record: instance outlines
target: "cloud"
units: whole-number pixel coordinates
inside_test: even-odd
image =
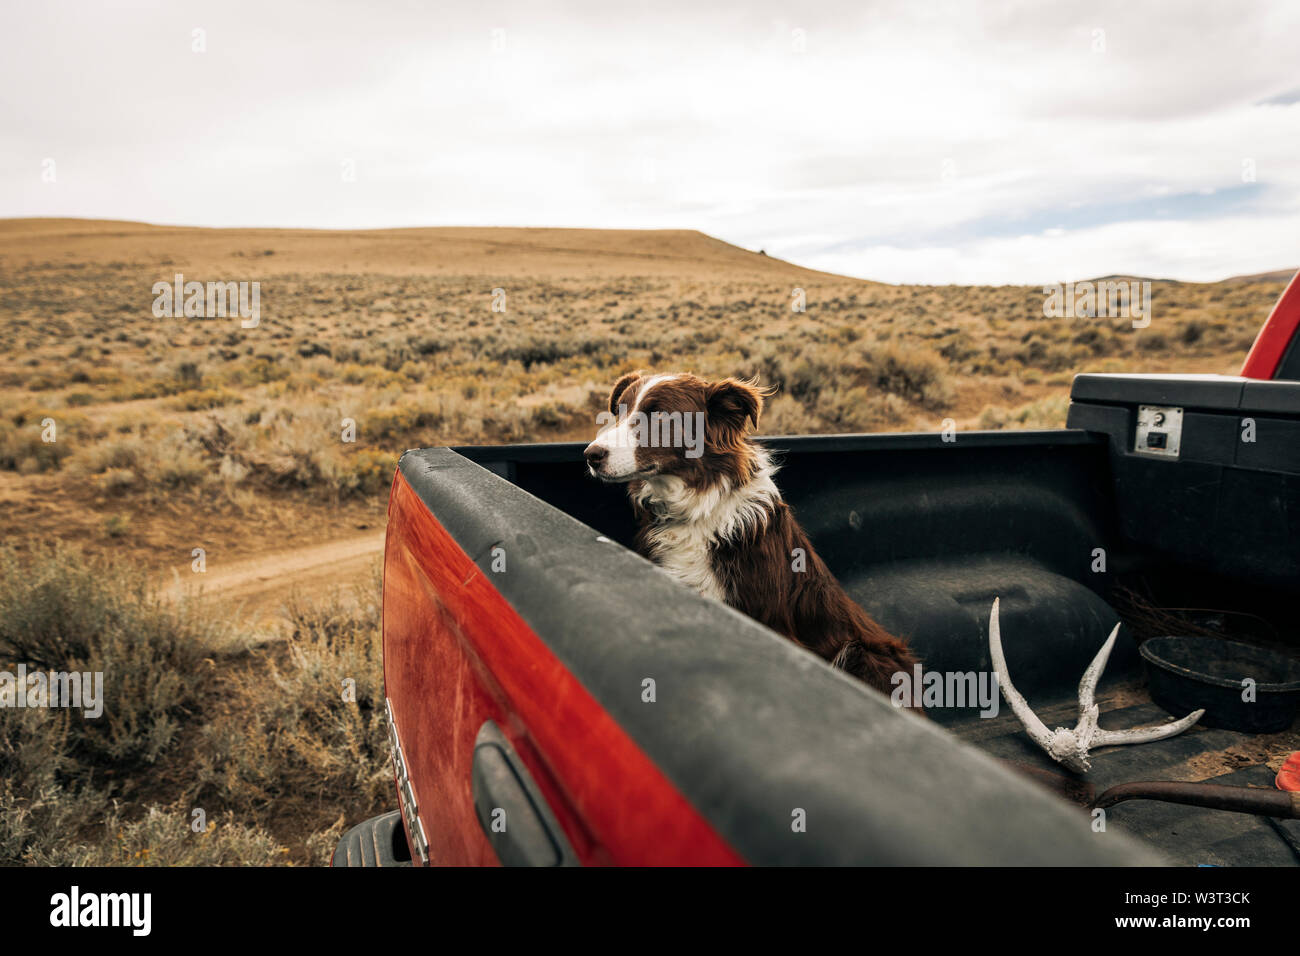
[[[1036,234],[975,240],[961,245],[936,245],[913,248],[879,245],[809,257],[817,261],[817,267],[842,274],[862,276],[890,275],[899,283],[944,284],[1046,284],[1115,274],[1194,281],[1292,268],[1298,263],[1293,251],[1294,218],[1229,218],[1212,220],[1132,221],[1073,231],[1051,230]]]
[[[1259,101],[1259,105],[1292,105],[1300,102],[1300,88],[1296,88]]]
[[[1300,10],[1285,3],[1189,3],[1176,16],[1128,3],[988,4],[831,3],[815,5],[666,2],[627,10],[606,3],[487,3],[453,8],[422,3],[143,3],[104,9],[57,1],[6,9],[0,60],[0,215],[100,216],[172,223],[356,228],[407,225],[544,225],[625,228],[693,228],[811,266],[891,281],[1051,281],[1060,276],[1143,271],[1144,261],[1175,277],[1205,279],[1300,264],[1300,158],[1293,140],[1300,117],[1288,45],[1300,25]],[[1182,241],[1202,234],[1219,259]],[[40,179],[46,158],[57,162],[57,182]],[[1210,242],[1217,230],[1239,245]],[[199,29],[206,52],[193,52]]]

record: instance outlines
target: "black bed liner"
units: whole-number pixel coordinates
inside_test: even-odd
[[[688,591],[616,541],[631,536],[624,491],[582,478],[579,442],[530,448],[516,457],[512,448],[426,449],[403,455],[401,473],[461,548],[486,569],[495,543],[529,556],[494,581],[503,597],[727,842],[749,862],[789,864],[1109,865],[1157,863],[1161,859],[1116,828],[1101,838],[1090,832],[1086,815],[944,731],[936,723],[899,711],[880,695],[726,606]],[[1044,453],[1028,436],[992,436],[971,441],[956,459],[995,446],[1024,449],[1032,457]],[[635,692],[646,674],[660,675],[658,703],[649,709]],[[1047,439],[1054,446],[1086,453],[1094,443],[1058,432]],[[793,833],[789,820],[796,807],[817,825]],[[918,444],[918,436],[904,436],[885,443]]]
[[[1300,866],[1300,822],[1150,801],[1132,801],[1108,809],[1107,823],[1138,835],[1177,865],[1235,865]],[[1173,738],[1136,746],[1100,748],[1092,753],[1092,768],[1085,778],[1098,794],[1115,785],[1134,781],[1173,780],[1272,788],[1275,774],[1260,756],[1267,744],[1279,744],[1282,749],[1300,749],[1300,733],[1291,730],[1266,742],[1244,733],[1198,726]],[[969,719],[948,726],[953,733],[989,754],[1032,772],[1059,774],[1063,771],[1029,740],[1015,715],[1006,710],[991,720]],[[1147,699],[1143,681],[1133,679],[1110,683],[1098,699],[1104,728],[1119,729],[1163,722],[1171,716]],[[1072,725],[1077,718],[1077,698],[1069,696],[1050,700],[1031,700],[1032,708],[1048,726]]]

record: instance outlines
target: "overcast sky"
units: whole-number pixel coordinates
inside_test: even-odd
[[[893,282],[1038,283],[1122,272],[1196,280],[1300,266],[1300,2],[1060,3],[789,2],[517,3],[368,1],[73,3],[6,3],[0,15],[0,216],[106,217],[173,224],[350,228],[443,225],[516,225],[695,229],[816,268]]]

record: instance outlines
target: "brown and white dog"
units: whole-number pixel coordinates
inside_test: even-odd
[[[752,383],[732,379],[710,382],[689,374],[649,375],[638,371],[621,377],[611,391],[603,428],[584,452],[590,474],[605,482],[625,483],[638,521],[636,549],[682,583],[743,612],[883,692],[890,693],[892,674],[912,674],[916,659],[906,643],[885,630],[849,598],[815,550],[773,481],[775,469],[765,450],[748,438],[749,427],[757,425],[766,391]]]

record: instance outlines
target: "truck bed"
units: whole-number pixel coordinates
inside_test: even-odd
[[[1146,559],[1124,548],[1109,484],[1107,441],[1080,430],[962,434],[958,448],[944,446],[937,434],[764,438],[783,465],[777,481],[824,557],[853,597],[889,628],[910,638],[930,670],[989,670],[985,621],[994,596],[1002,599],[1004,640],[1013,678],[1048,726],[1072,725],[1077,718],[1077,681],[1118,615],[1105,599],[1119,578],[1141,578]],[[1300,823],[1147,801],[1133,801],[1109,809],[1109,824],[1139,838],[1173,864],[1300,865]],[[1114,784],[1136,780],[1179,780],[1271,787],[1280,757],[1300,747],[1297,729],[1265,737],[1197,726],[1181,736],[1138,746],[1099,749],[1086,780],[1099,793]],[[634,530],[623,489],[599,486],[577,468],[582,446],[577,444],[457,449],[460,453],[626,547]],[[1029,740],[1017,718],[1003,705],[997,718],[980,717],[973,709],[932,711],[929,717],[955,735],[1070,802],[1072,778]],[[1103,727],[1131,727],[1170,719],[1149,699],[1130,629],[1124,628],[1098,695]],[[1258,607],[1254,599],[1221,580],[1211,589],[1224,604]],[[1093,574],[1088,564],[1095,546],[1107,547],[1111,571]]]
[[[979,702],[928,709],[921,719],[741,614],[687,590],[630,550],[634,528],[624,489],[590,480],[582,466],[582,443],[411,450],[395,477],[385,563],[385,679],[408,833],[423,862],[983,863],[1297,865],[1297,824],[1147,801],[1115,805],[1098,833],[1084,807],[1089,793],[1134,780],[1177,780],[1269,787],[1276,764],[1299,745],[1295,731],[1261,736],[1198,727],[1166,741],[1097,751],[1087,777],[1067,773],[1034,747],[1008,709],[981,718]],[[1047,431],[760,438],[780,464],[777,482],[824,559],[854,598],[890,630],[909,638],[929,671],[989,673],[988,613],[999,598],[1004,650],[1017,687],[1049,726],[1075,723],[1079,678],[1116,622],[1124,623],[1098,694],[1103,726],[1117,728],[1169,719],[1146,695],[1137,647],[1151,625],[1118,598],[1140,591],[1154,608],[1209,608],[1225,622],[1256,621],[1291,655],[1300,644],[1291,598],[1300,571],[1300,383],[1260,383],[1223,377],[1078,376],[1067,429]],[[1134,446],[1138,408],[1148,403],[1185,409],[1180,455],[1161,458]],[[530,821],[527,837],[495,832],[489,820],[507,802]],[[1261,442],[1243,448],[1236,435],[1245,415]]]

